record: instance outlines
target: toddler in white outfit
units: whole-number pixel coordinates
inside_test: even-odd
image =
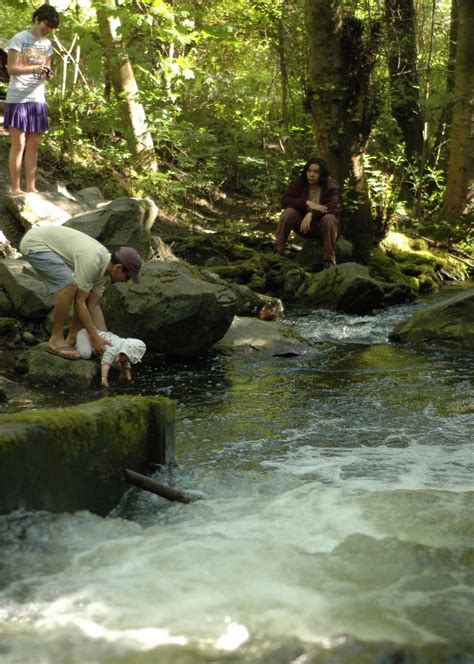
[[[142,340],[131,338],[122,338],[108,331],[99,331],[98,334],[105,340],[110,343],[106,348],[101,358],[101,385],[108,386],[108,378],[110,367],[113,365],[119,366],[122,370],[124,376],[129,382],[132,378],[131,371],[131,365],[140,362],[146,351],[146,345]],[[92,356],[93,352],[88,333],[84,328],[77,333],[76,348],[82,359],[88,359]]]

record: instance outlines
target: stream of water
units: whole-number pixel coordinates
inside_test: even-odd
[[[416,347],[388,343],[388,334],[396,322],[410,316],[413,306],[358,318],[326,312],[290,312],[289,319],[305,338],[323,342],[303,358],[216,357],[189,362],[145,364],[132,389],[134,393],[167,395],[178,400],[177,443],[178,469],[157,477],[201,498],[188,505],[174,504],[142,491],[131,490],[107,519],[84,512],[61,514],[15,512],[0,519],[0,661],[6,663],[188,664],[206,662],[311,663],[409,661],[389,658],[395,647],[426,655],[425,661],[474,662],[474,457],[472,445],[474,426],[474,354],[448,348]],[[94,392],[76,400],[97,398]]]

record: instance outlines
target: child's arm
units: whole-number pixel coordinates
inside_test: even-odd
[[[103,386],[107,386],[109,385],[108,380],[108,376],[111,365],[110,363],[102,363],[101,366],[101,385]]]

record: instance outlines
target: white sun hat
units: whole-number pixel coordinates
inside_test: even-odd
[[[126,338],[121,345],[119,352],[125,354],[129,359],[131,363],[135,364],[140,362],[146,351],[146,345],[142,340],[133,338]]]

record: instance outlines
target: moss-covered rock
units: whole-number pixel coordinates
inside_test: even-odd
[[[370,277],[367,268],[357,263],[346,263],[344,264],[309,276],[298,290],[297,295],[301,301],[312,306],[333,308],[347,313],[363,315],[384,305],[384,293],[383,284]]]
[[[370,260],[367,266],[369,271],[370,276],[380,281],[393,284],[397,284],[401,283],[405,285],[412,291],[415,297],[419,291],[419,284],[417,279],[404,274],[399,263],[391,257],[384,251],[378,247],[372,251]]]
[[[416,313],[413,317],[394,328],[391,335],[392,340],[412,342],[426,342],[457,345],[474,351],[474,289],[469,289],[467,293],[463,292],[435,305]]]
[[[7,317],[0,317],[0,337],[4,337],[12,335],[16,331],[19,326],[18,321],[15,319]]]
[[[324,255],[322,242],[315,239],[304,239],[302,242],[302,247],[297,256],[297,262],[308,269],[322,270],[324,265]],[[351,242],[343,237],[339,237],[336,243],[336,259],[338,264],[353,261],[353,246]]]
[[[142,472],[150,462],[169,463],[174,460],[174,435],[175,401],[162,397],[113,397],[75,407],[27,411],[2,417],[0,421],[0,512],[4,513],[20,508],[56,511],[86,509],[103,514],[107,512],[116,504],[126,487],[121,473],[125,467]]]
[[[429,248],[427,243],[422,239],[409,237],[400,233],[391,232],[380,244],[380,250],[397,263],[402,274],[415,279],[414,285],[420,293],[432,291],[439,287],[443,279],[447,277],[464,281],[468,276],[466,264],[443,251],[433,248]]]
[[[41,343],[20,354],[16,360],[15,369],[18,373],[25,374],[25,382],[30,386],[38,387],[45,386],[52,387],[56,386],[68,389],[77,389],[86,385],[90,386],[94,383],[99,372],[99,364],[94,359],[73,361],[45,352],[48,343]]]

